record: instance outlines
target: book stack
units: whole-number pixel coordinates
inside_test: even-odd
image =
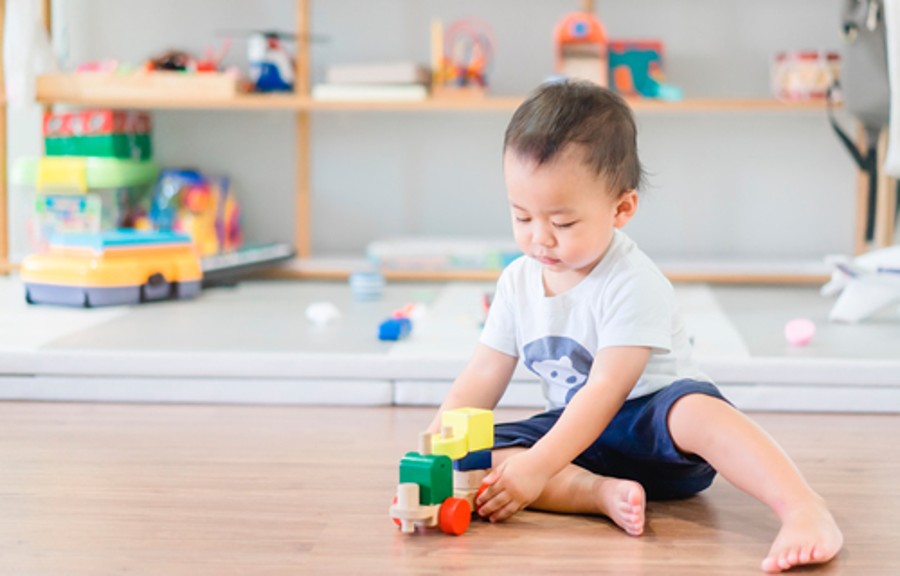
[[[428,98],[428,88],[431,74],[427,67],[413,62],[392,62],[388,63],[376,63],[332,65],[327,69],[325,82],[315,85],[312,90],[312,97],[317,100],[330,101],[419,101]]]

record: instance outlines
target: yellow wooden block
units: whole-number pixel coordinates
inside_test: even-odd
[[[453,460],[457,460],[463,457],[468,453],[467,449],[466,438],[464,435],[445,435],[434,435],[432,438],[432,453],[438,455],[444,455],[449,457]]]
[[[492,411],[474,408],[460,408],[444,412],[442,416],[442,427],[452,427],[453,431],[452,436],[456,437],[460,436],[466,439],[466,453],[486,449],[493,447],[494,431],[494,423]]]

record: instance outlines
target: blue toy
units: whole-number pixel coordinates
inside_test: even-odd
[[[248,41],[248,59],[250,66],[250,75],[257,92],[293,91],[295,79],[294,64],[282,41],[287,38],[294,38],[294,35],[268,31],[252,34]]]
[[[396,341],[408,336],[412,328],[412,324],[410,319],[406,317],[393,317],[386,320],[379,325],[379,340],[388,341]]]

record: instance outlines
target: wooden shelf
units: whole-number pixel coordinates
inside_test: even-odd
[[[88,107],[150,109],[226,109],[245,110],[296,110],[301,109],[300,99],[292,94],[242,94],[228,98],[202,98],[198,97],[184,98],[157,98],[153,97],[141,98],[115,98],[72,96],[55,96],[51,97],[38,92],[37,99],[39,103],[47,105],[56,104],[64,104]]]
[[[434,98],[421,101],[319,101],[306,96],[299,96],[292,94],[241,94],[231,97],[146,97],[104,97],[56,94],[47,94],[39,91],[36,99],[43,104],[65,104],[89,107],[153,109],[283,110],[310,111],[512,111],[522,103],[522,97],[489,97],[481,99],[463,98]],[[737,99],[699,98],[673,102],[668,102],[642,99],[630,99],[629,103],[638,112],[682,113],[707,112],[822,111],[825,107],[824,101],[784,102],[773,99]]]
[[[522,103],[523,98],[515,97],[489,97],[482,99],[468,99],[436,98],[418,102],[351,102],[319,101],[304,98],[298,99],[298,104],[302,109],[319,110],[354,110],[365,111],[388,110],[419,111],[490,111],[494,110],[513,111]],[[706,98],[669,102],[641,99],[628,99],[629,104],[638,112],[704,112],[713,111],[730,112],[753,111],[822,111],[825,107],[824,102],[813,101],[807,102],[784,102],[773,99],[722,99]]]

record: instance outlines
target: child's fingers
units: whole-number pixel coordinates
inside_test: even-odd
[[[482,481],[482,485],[479,489],[475,500],[476,510],[480,509],[481,506],[498,494],[503,491],[502,483],[498,485],[498,481],[502,476],[502,468],[496,468],[489,473]]]
[[[492,485],[498,481],[502,476],[503,472],[505,468],[505,462],[496,467],[491,469],[482,481],[482,483],[488,485]]]
[[[499,522],[507,519],[515,514],[519,509],[519,504],[511,500],[496,512],[490,515],[489,518],[491,522]]]
[[[480,506],[490,498],[490,495],[482,499],[482,495],[490,488],[490,485],[483,483],[479,488],[476,493],[475,500],[474,498],[475,511],[478,512]]]
[[[478,506],[477,511],[480,516],[489,518],[495,513],[507,505],[511,500],[510,496],[506,492],[501,490],[492,495],[488,495],[488,490],[486,490],[482,497],[482,503]]]

